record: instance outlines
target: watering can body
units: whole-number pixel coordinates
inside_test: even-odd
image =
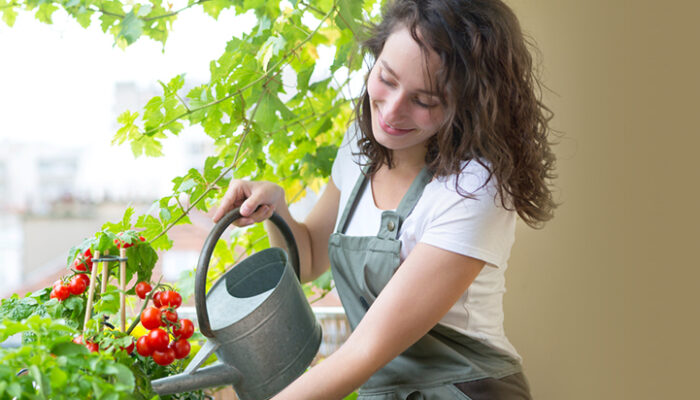
[[[208,339],[183,373],[152,381],[154,392],[163,395],[232,384],[240,400],[265,400],[276,394],[304,372],[317,353],[321,340],[321,329],[299,284],[298,254],[291,232],[285,222],[276,214],[271,218],[286,238],[289,255],[280,248],[269,248],[249,256],[225,273],[211,288],[205,299],[206,275],[210,258],[217,241],[227,226],[241,215],[235,209],[220,220],[208,237],[199,260],[195,283],[195,300],[199,329]],[[200,367],[215,352],[219,362],[205,368]]]

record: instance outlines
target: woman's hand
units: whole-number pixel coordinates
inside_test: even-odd
[[[241,227],[262,221],[270,217],[276,209],[285,205],[284,190],[278,185],[271,182],[261,181],[232,180],[225,195],[222,200],[220,206],[214,215],[213,219],[215,223],[222,218],[226,213],[235,208],[240,207],[240,212],[243,218],[234,221],[234,225]]]

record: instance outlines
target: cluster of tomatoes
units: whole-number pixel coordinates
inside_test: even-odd
[[[135,244],[126,242],[121,239],[114,239],[114,244],[118,247],[116,248],[121,248],[123,247],[125,249],[133,246]],[[146,240],[144,236],[139,236],[139,240],[142,242],[146,242],[144,241]],[[121,237],[122,235],[120,232],[117,236]]]
[[[182,304],[182,296],[174,290],[162,290],[154,293],[152,297],[153,305],[145,308],[140,315],[140,322],[149,332],[138,339],[136,343],[136,350],[141,356],[150,357],[159,365],[169,365],[176,359],[182,359],[188,356],[191,348],[188,339],[194,334],[194,325],[190,319],[179,319],[176,309]],[[152,289],[151,285],[146,282],[139,282],[135,288],[136,293],[140,298],[145,299]],[[169,340],[172,334],[173,340]]]
[[[89,248],[85,252],[77,256],[70,267],[76,272],[68,281],[59,280],[54,283],[50,294],[50,298],[55,298],[61,301],[65,300],[71,295],[80,295],[84,293],[90,282],[87,272],[91,271],[93,266],[92,259],[92,254]]]

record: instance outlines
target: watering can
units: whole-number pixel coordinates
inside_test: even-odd
[[[224,216],[214,227],[205,241],[198,263],[195,279],[195,302],[198,325],[202,334],[208,338],[183,373],[151,381],[154,391],[160,395],[177,393],[232,384],[240,400],[263,400],[271,398],[304,372],[317,353],[321,340],[321,329],[301,288],[298,251],[291,230],[276,212],[270,218],[284,236],[289,254],[277,247],[269,248],[248,256],[227,272],[212,286],[205,299],[207,270],[217,241],[231,223],[241,217],[239,209],[234,209]],[[219,360],[214,365],[199,368],[215,352]]]

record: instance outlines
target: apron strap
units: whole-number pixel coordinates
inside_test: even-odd
[[[423,192],[427,184],[431,181],[433,176],[426,166],[424,166],[416,177],[399,204],[396,211],[400,218],[401,224],[408,217],[415,207]]]
[[[392,237],[396,238],[403,222],[414,209],[423,192],[425,187],[432,178],[432,174],[425,165],[414,180],[395,211],[384,211],[382,214],[382,221],[380,227],[379,237]],[[368,181],[368,176],[369,166],[364,166],[350,196],[338,225],[336,232],[341,233],[345,233],[349,222]]]

